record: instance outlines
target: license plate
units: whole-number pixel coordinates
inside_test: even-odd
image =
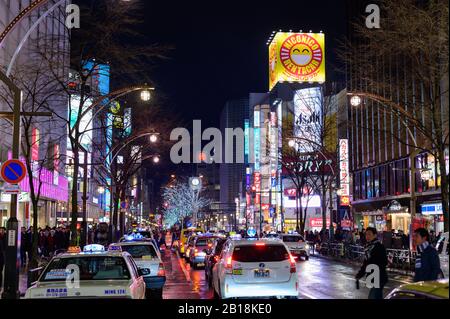
[[[242,275],[243,273],[242,269],[233,269],[233,275]]]
[[[254,273],[255,278],[265,278],[270,277],[270,273],[269,270],[259,269],[261,270],[255,270]]]
[[[203,263],[197,263],[197,266],[205,266],[205,264]]]

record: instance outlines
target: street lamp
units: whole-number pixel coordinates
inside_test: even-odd
[[[105,188],[103,186],[99,186],[97,191],[98,191],[99,194],[104,194],[105,192]]]
[[[362,101],[361,97],[357,95],[353,95],[350,100],[350,103],[353,107],[357,107],[361,105]]]
[[[160,157],[157,155],[153,157],[153,161],[156,165],[157,164],[160,162]]]
[[[156,143],[158,140],[158,136],[156,133],[149,136],[151,137],[149,139],[151,143]]]
[[[291,148],[294,148],[296,144],[296,141],[294,139],[290,139],[288,142],[288,146]]]
[[[141,92],[140,96],[142,101],[147,102],[151,99],[151,94],[149,90],[147,89],[146,89],[142,91]]]

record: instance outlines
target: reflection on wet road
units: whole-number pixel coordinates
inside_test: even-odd
[[[326,259],[312,257],[307,261],[298,261],[297,265],[299,280],[299,299],[366,299],[369,291],[364,285],[362,280],[359,291],[356,288],[354,277],[359,267],[339,263]],[[164,299],[211,299],[213,294],[207,283],[203,269],[192,269],[188,263],[175,252],[168,250],[163,255],[163,259],[166,270],[167,279],[163,295]],[[410,282],[411,278],[407,276],[397,275],[390,274],[390,280],[384,290],[385,294],[389,293],[392,289],[404,283]]]

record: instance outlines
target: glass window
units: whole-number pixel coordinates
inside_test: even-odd
[[[301,236],[283,236],[282,238],[283,242],[295,242],[304,241],[303,237]]]
[[[285,247],[281,245],[267,245],[265,244],[260,246],[256,245],[251,245],[241,246],[235,247],[233,252],[232,259],[239,262],[276,262],[283,261],[289,258],[289,254]]]
[[[144,256],[150,256],[154,258],[157,257],[157,254],[154,247],[151,245],[124,245],[120,247],[122,248],[122,250],[129,253],[133,258],[141,258]]]
[[[361,199],[366,199],[366,177],[364,171],[363,171],[361,175],[361,192],[360,190],[361,195]]]
[[[379,184],[380,182],[379,189],[379,197],[386,196],[387,185],[386,174],[386,166],[382,165],[384,166],[379,167]]]
[[[367,198],[371,198],[374,196],[373,191],[373,186],[372,181],[373,183],[372,169],[368,169],[365,171],[366,177],[366,186]]]
[[[374,197],[379,197],[380,195],[379,173],[379,167],[372,169],[373,173],[373,181],[374,193]]]
[[[394,164],[390,163],[389,165],[388,163],[388,167],[387,174],[388,172],[389,190],[389,195],[395,195],[395,171],[393,170]]]
[[[127,265],[123,257],[96,256],[92,256],[84,257],[56,258],[50,263],[41,277],[41,281],[65,281],[70,273],[66,270],[69,265],[74,265],[79,267],[80,271],[80,280],[127,280],[131,278]]]

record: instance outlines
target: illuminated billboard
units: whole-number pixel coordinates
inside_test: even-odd
[[[92,144],[93,128],[93,122],[92,118],[93,116],[93,112],[91,106],[93,102],[91,98],[85,99],[84,103],[80,103],[80,96],[76,95],[71,95],[70,100],[69,112],[70,124],[71,129],[78,123],[79,130],[81,138],[80,139],[80,144],[85,148],[89,150]],[[79,111],[80,104],[83,104],[83,110],[80,116]],[[71,144],[68,139],[68,143],[69,149]]]
[[[314,152],[318,145],[321,145],[322,133],[322,100],[321,89],[318,87],[313,87],[311,88],[302,89],[296,91],[294,97],[294,109],[295,119],[294,134],[297,138],[297,145],[300,153]]]
[[[269,91],[279,82],[325,82],[326,77],[325,72],[325,35],[322,33],[301,33],[279,32],[274,36],[269,46]]]

